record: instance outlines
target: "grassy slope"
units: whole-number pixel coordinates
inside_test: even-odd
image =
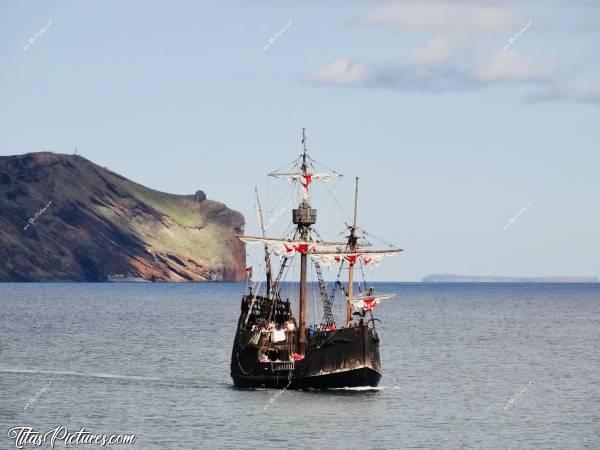
[[[164,193],[144,187],[77,156],[38,153],[20,156],[0,158],[0,237],[0,256],[10,263],[5,270],[0,269],[0,279],[84,279],[97,278],[116,273],[121,273],[152,279],[239,279],[243,277],[245,251],[234,235],[243,229],[243,216],[220,203],[212,201],[196,202],[193,196],[181,196]],[[27,231],[23,231],[23,225],[51,200],[52,204]],[[77,270],[77,265],[90,266],[87,270]],[[35,257],[41,253],[43,257],[36,262]]]

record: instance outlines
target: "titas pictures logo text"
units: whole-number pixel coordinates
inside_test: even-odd
[[[66,446],[71,446],[88,444],[101,446],[112,445],[129,445],[134,443],[136,439],[135,434],[96,434],[86,430],[83,426],[78,432],[70,432],[65,426],[59,426],[44,433],[36,431],[31,427],[27,426],[17,426],[12,428],[8,432],[8,437],[15,440],[15,448],[22,449],[27,445],[41,446],[47,443],[50,447],[55,448],[56,443],[61,442]]]

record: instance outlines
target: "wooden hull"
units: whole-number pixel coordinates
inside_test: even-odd
[[[307,387],[318,389],[353,387],[375,387],[379,384],[382,374],[369,367],[364,367],[350,370],[319,375],[305,378],[304,382]]]
[[[381,377],[381,371],[379,355],[379,340],[376,333],[365,325],[317,333],[309,337],[308,346],[304,359],[293,363],[289,361],[289,356],[286,351],[294,341],[290,335],[287,343],[281,345],[277,351],[278,359],[274,361],[262,362],[258,360],[266,347],[275,349],[274,345],[265,345],[264,336],[259,339],[245,331],[239,330],[233,347],[231,365],[231,375],[235,386],[242,388],[258,388],[263,387],[274,388],[307,389],[311,388],[320,389],[367,386],[377,386]]]

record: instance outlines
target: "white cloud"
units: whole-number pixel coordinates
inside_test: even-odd
[[[375,3],[362,18],[362,22],[377,27],[391,27],[406,32],[425,34],[426,38],[421,45],[403,51],[386,62],[369,64],[348,58],[340,58],[308,71],[304,79],[313,83],[403,90],[410,92],[428,92],[433,93],[456,92],[481,89],[505,82],[528,84],[542,89],[529,95],[528,101],[549,101],[575,96],[570,92],[566,93],[557,88],[550,90],[548,86],[558,85],[558,62],[538,57],[526,57],[513,48],[502,51],[503,36],[508,37],[529,27],[529,19],[508,10],[508,4],[486,4],[481,1],[474,0],[469,4],[462,3],[452,4],[444,0],[421,0],[420,4],[412,0],[387,0],[387,4]],[[581,96],[582,101],[598,101],[599,95],[595,90]]]
[[[400,60],[378,65],[371,65],[346,59],[336,59],[329,63],[307,72],[305,79],[313,83],[397,89],[416,92],[453,92],[477,89],[507,81],[528,83],[539,81],[550,82],[554,73],[555,65],[547,61],[528,59],[512,50],[499,53],[486,63],[479,66],[472,64],[457,65],[454,61],[440,62],[426,66]],[[542,96],[552,93],[533,94],[531,101],[543,101]],[[437,56],[443,56],[445,52],[432,53]]]
[[[469,78],[468,74],[445,65],[434,65],[430,67],[420,67],[402,62],[391,62],[381,65],[372,65],[368,66],[364,63],[354,62],[348,59],[338,59],[307,72],[305,80],[319,84],[329,84],[375,88],[385,88],[419,92],[441,92],[466,90],[477,88],[481,84]]]
[[[552,76],[556,69],[556,64],[550,61],[536,60],[522,56],[517,50],[509,50],[507,51],[502,51],[493,56],[489,61],[478,67],[473,71],[472,75],[475,80],[486,82],[511,81],[522,81],[546,79]]]
[[[366,14],[363,18],[363,22],[370,25],[394,27],[405,30],[427,31],[436,32],[441,31],[467,33],[493,31],[503,31],[515,29],[524,19],[504,7],[495,6],[456,4],[442,2],[426,3],[416,3],[390,4],[377,7]]]
[[[346,58],[338,58],[328,64],[310,70],[306,73],[305,80],[312,82],[326,84],[349,85],[359,85],[366,84],[369,78],[368,69],[365,63],[355,62]]]
[[[368,85],[372,87],[377,87],[397,89],[413,92],[429,92],[434,93],[464,91],[477,88],[479,84],[468,77],[464,70],[459,69],[447,64],[434,65],[426,68],[416,66],[400,62],[401,63],[392,63],[382,66],[370,69],[371,75]]]
[[[426,42],[423,46],[413,49],[410,53],[410,59],[413,64],[418,67],[423,67],[435,64],[446,62],[450,59],[454,52],[454,47],[447,39],[441,38],[434,38]]]

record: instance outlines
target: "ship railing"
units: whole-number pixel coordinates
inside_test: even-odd
[[[255,331],[243,331],[240,337],[243,346],[251,345],[258,346],[261,336],[261,332],[257,330]]]
[[[249,344],[258,345],[261,335],[261,333],[259,332],[253,332],[249,338],[249,341],[248,339]]]
[[[258,329],[253,330],[244,330],[242,333],[244,345],[258,345],[261,339],[265,345],[276,345],[281,344],[294,346],[296,338],[296,330],[280,330],[285,332],[283,340],[280,335],[278,340],[274,340],[274,330]]]
[[[293,371],[295,366],[295,362],[289,361],[271,361],[271,370],[274,371]]]

